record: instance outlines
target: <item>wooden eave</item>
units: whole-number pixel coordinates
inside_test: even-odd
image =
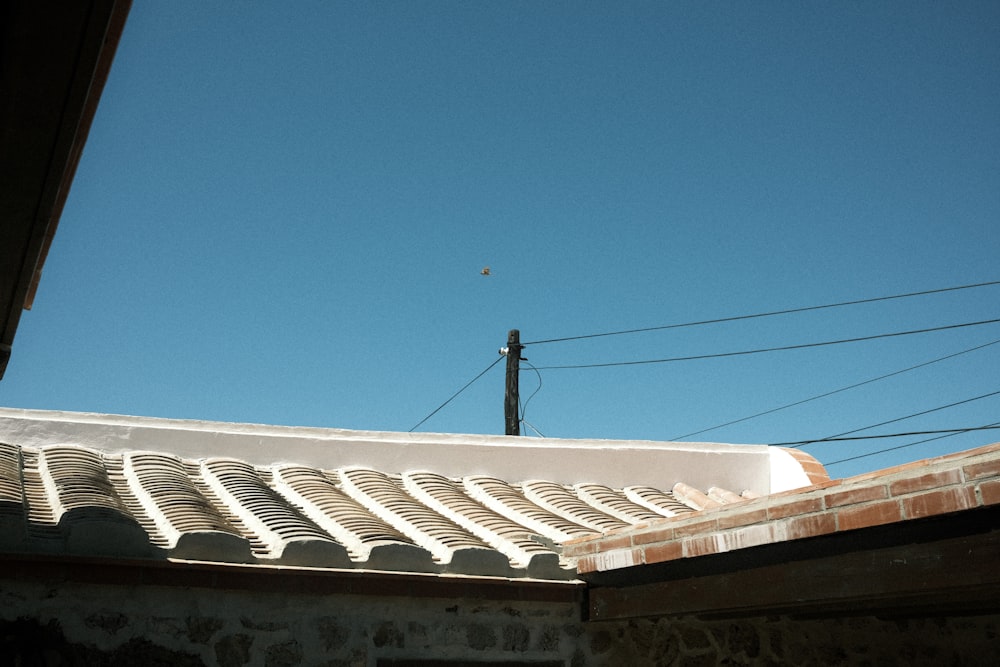
[[[22,309],[30,309],[43,265],[54,234],[131,5],[131,0],[83,0],[53,4],[22,0],[11,0],[0,7],[0,241],[0,379],[5,372]]]
[[[595,621],[653,616],[673,617],[691,615],[713,618],[783,614],[805,616],[877,615],[882,616],[973,614],[1000,612],[1000,511],[1000,507],[992,506],[921,520],[883,525],[859,530],[705,556],[580,575],[589,585],[588,619]]]

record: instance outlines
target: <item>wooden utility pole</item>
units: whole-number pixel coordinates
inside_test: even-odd
[[[505,434],[519,436],[520,432],[519,405],[519,362],[521,358],[521,351],[522,347],[519,341],[519,330],[513,329],[508,332],[507,351],[506,383],[504,404],[505,408]]]

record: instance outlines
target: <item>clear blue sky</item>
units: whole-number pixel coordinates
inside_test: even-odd
[[[527,341],[658,326],[1000,280],[1000,3],[857,2],[137,2],[132,10],[34,303],[22,319],[0,397],[5,406],[406,432],[495,360],[512,327]],[[999,340],[1000,323],[875,341],[708,360],[572,370],[522,368],[522,399],[543,385],[527,406],[526,420],[545,436],[666,440]],[[527,347],[523,354],[536,367],[658,359],[826,341],[1000,318],[1000,285],[807,313]],[[809,403],[688,438],[717,442],[766,443],[822,438],[1000,390],[1000,343]],[[503,361],[422,425],[421,432],[503,433]],[[978,431],[831,466],[835,477],[998,441],[1000,431]],[[859,434],[981,426],[1000,421],[1000,396],[991,396]],[[826,463],[924,438],[816,444],[805,448]]]

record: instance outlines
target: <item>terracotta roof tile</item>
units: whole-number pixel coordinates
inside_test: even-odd
[[[671,492],[664,492],[649,486],[630,486],[625,488],[623,492],[627,499],[656,513],[666,517],[678,516],[692,512],[698,509],[687,505],[679,499]]]
[[[561,542],[577,537],[601,534],[598,530],[587,528],[534,503],[525,498],[514,486],[503,480],[486,476],[478,475],[465,478],[464,485],[471,496],[486,506],[556,542]]]
[[[506,557],[490,548],[486,543],[456,523],[432,510],[405,491],[399,479],[378,471],[354,468],[340,470],[339,475],[343,489],[369,510],[431,553],[435,561],[448,572],[489,574],[499,576],[511,576],[511,566]]]
[[[768,447],[693,443],[566,441],[421,434],[393,434],[22,411],[0,408],[0,550],[5,552],[189,560],[226,563],[550,579],[575,578],[577,558],[591,556],[595,567],[616,567],[759,542],[758,516],[743,511],[767,512],[769,487],[789,488],[802,483],[805,474],[783,453],[778,467]],[[956,501],[954,497],[926,497],[909,505],[912,513]],[[705,463],[723,463],[716,471]]]
[[[628,526],[628,522],[603,512],[580,498],[572,489],[562,485],[542,480],[532,480],[522,483],[521,488],[526,499],[577,524],[602,532]]]
[[[601,560],[616,563],[630,562],[631,539],[625,531],[673,516],[700,516],[674,493],[646,486],[620,489],[596,483],[569,485],[538,479],[515,483],[482,474],[453,479],[427,470],[390,473],[358,466],[332,470],[297,464],[255,465],[228,456],[194,460],[166,453],[140,450],[109,453],[81,446],[57,445],[36,448],[0,445],[0,513],[4,549],[101,554],[131,557],[164,557],[221,562],[290,565],[566,579],[575,576],[574,562],[562,557],[562,542],[616,532],[626,536],[615,544],[627,551]],[[689,503],[711,505],[707,495],[687,485],[678,485]],[[712,493],[731,504],[747,502],[735,493],[713,488]]]
[[[586,503],[609,515],[629,524],[635,525],[647,521],[662,519],[664,514],[652,511],[642,504],[631,501],[624,491],[614,489],[603,485],[591,483],[582,483],[575,485],[576,494]]]
[[[465,493],[459,483],[437,474],[426,472],[410,472],[403,475],[405,488],[420,502],[461,526],[507,557],[516,568],[526,568],[532,577],[547,578],[558,577],[561,573],[559,556],[541,544],[525,527],[478,503]]]
[[[683,482],[677,482],[674,486],[672,490],[674,496],[690,507],[696,510],[714,509],[724,504],[718,500],[712,499],[705,493]]]

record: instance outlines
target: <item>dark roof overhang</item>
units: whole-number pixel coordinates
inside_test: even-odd
[[[131,4],[131,0],[81,0],[51,4],[27,0],[11,0],[0,5],[0,241],[0,379],[5,372],[22,309],[30,309],[44,263],[78,164]]]
[[[582,608],[586,585],[579,581],[557,581],[459,575],[450,575],[258,565],[239,565],[179,560],[164,561],[93,558],[68,555],[50,555],[2,553],[0,557],[1,579],[20,581],[44,581],[50,584],[66,582],[129,587],[164,586],[202,590],[231,590],[318,595],[352,595],[532,602],[573,605]]]
[[[643,616],[670,617],[693,615],[709,617],[763,616],[781,614],[814,616],[867,615],[952,615],[1000,612],[1000,469],[1000,442],[990,445],[719,507],[563,543],[565,556],[576,561],[578,576],[590,585],[589,613],[592,620],[619,620]]]
[[[926,614],[945,615],[997,613],[1000,606],[1000,506],[994,505],[941,516],[878,526],[694,558],[579,575],[590,585],[588,617],[592,620],[620,620],[647,616],[658,617],[699,616],[705,618],[778,615],[821,617],[863,615],[890,617]]]

